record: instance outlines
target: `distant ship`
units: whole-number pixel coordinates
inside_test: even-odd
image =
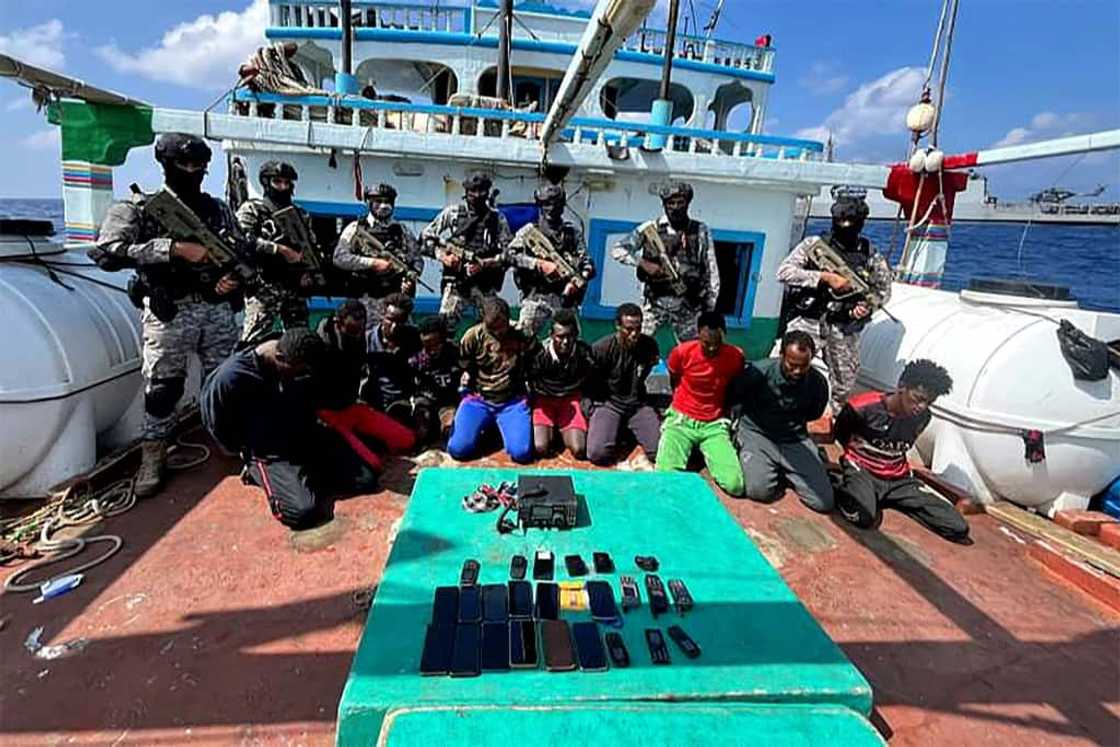
[[[956,195],[953,216],[955,222],[993,222],[1120,225],[1120,203],[1070,203],[1070,199],[1078,197],[1096,197],[1104,191],[1103,186],[1087,194],[1079,194],[1063,188],[1048,188],[1032,195],[1024,202],[1005,202],[990,193],[987,176],[971,171],[967,189]],[[871,210],[870,218],[874,220],[894,220],[898,212],[898,204],[887,199],[878,191],[869,189],[866,199]],[[827,218],[832,201],[829,187],[825,187],[812,201],[809,215],[813,218]]]

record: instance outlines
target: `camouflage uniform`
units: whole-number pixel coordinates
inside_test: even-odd
[[[820,303],[811,303],[803,310],[794,310],[786,327],[786,331],[801,330],[813,337],[818,355],[828,369],[831,389],[830,401],[833,413],[839,413],[855,385],[860,366],[859,336],[867,321],[852,320],[850,316],[831,313],[824,308],[828,290],[820,281],[821,271],[812,267],[807,252],[808,247],[818,240],[828,241],[829,236],[810,236],[798,244],[780,265],[777,271],[777,280],[791,288],[800,290],[810,301],[817,299]],[[885,258],[865,239],[861,238],[861,250],[857,252],[840,251],[853,269],[866,268],[866,277],[873,290],[881,294],[885,304],[891,293],[892,272]]]
[[[380,324],[384,311],[384,298],[394,293],[400,292],[404,278],[402,274],[391,270],[383,274],[375,274],[370,270],[375,257],[368,255],[353,239],[359,221],[354,221],[345,228],[340,236],[333,255],[333,263],[337,268],[358,274],[364,289],[361,299],[367,310],[366,326],[368,330]],[[392,250],[419,275],[424,270],[424,259],[420,252],[416,238],[407,226],[394,220],[380,221],[371,214],[364,219],[365,229],[387,247]]]
[[[174,300],[174,317],[168,321],[158,319],[152,309],[151,295],[144,297],[142,314],[143,358],[142,372],[146,382],[145,397],[144,439],[166,441],[176,422],[175,405],[182,396],[190,354],[198,353],[204,378],[229,355],[238,339],[235,313],[229,302],[214,296],[211,280],[203,280],[201,272],[214,269],[210,264],[190,265],[170,256],[172,242],[157,223],[142,216],[142,199],[128,202],[119,202],[110,207],[101,226],[97,243],[98,249],[136,266],[151,288],[162,287]],[[225,203],[204,194],[199,205],[190,205],[215,233],[227,232],[236,241],[244,241],[234,216]]]
[[[623,264],[637,267],[641,258],[656,262],[656,255],[641,233],[651,224],[657,231],[670,256],[675,262],[688,291],[685,296],[674,295],[663,276],[649,279],[639,267],[639,279],[643,281],[642,333],[653,336],[662,325],[671,325],[678,341],[694,340],[698,335],[697,321],[701,311],[714,309],[719,296],[720,278],[714,247],[709,228],[705,223],[690,219],[688,228],[682,232],[673,228],[665,215],[642,224],[630,234],[617,242],[611,249],[610,254],[613,259]]]
[[[500,257],[502,261],[501,267],[482,270],[470,279],[461,271],[454,273],[443,267],[442,292],[439,313],[445,318],[449,330],[454,330],[458,325],[466,308],[472,305],[478,314],[484,298],[497,296],[503,284],[506,270],[505,255],[511,236],[507,221],[501,213],[492,209],[480,220],[476,220],[465,200],[447,207],[421,232],[427,256],[436,257],[439,250],[439,240],[453,239],[470,249],[481,259]]]
[[[537,265],[541,258],[532,253],[525,240],[529,225],[521,228],[510,242],[507,251],[507,263],[515,268],[515,278],[522,295],[518,327],[529,336],[537,336],[541,327],[560,307],[577,307],[582,299],[583,290],[570,297],[564,297],[563,292],[569,280],[550,280],[539,273]],[[574,222],[564,221],[557,234],[543,219],[534,225],[551,241],[553,246],[575,269],[586,285],[595,275],[595,266],[586,248],[582,229]]]
[[[245,301],[245,315],[241,337],[243,343],[254,343],[270,333],[278,319],[282,329],[307,327],[309,317],[306,299],[298,285],[302,266],[304,273],[311,270],[305,265],[291,265],[276,253],[278,244],[289,245],[279,239],[275,227],[270,221],[272,214],[281,208],[267,198],[247,200],[238,210],[236,216],[242,231],[253,242],[264,272],[264,280]],[[297,210],[306,225],[310,226],[310,216],[298,206]],[[302,247],[289,246],[300,252]],[[311,248],[302,251],[315,251]]]

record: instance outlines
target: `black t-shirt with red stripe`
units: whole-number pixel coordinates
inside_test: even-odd
[[[845,458],[874,475],[883,479],[896,479],[910,475],[910,469],[906,454],[929,423],[932,415],[927,410],[917,416],[893,416],[886,407],[887,393],[871,391],[850,398],[838,417],[834,429],[835,439],[843,445]]]

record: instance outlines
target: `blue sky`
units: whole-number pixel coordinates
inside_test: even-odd
[[[817,135],[826,130],[835,133],[838,159],[877,162],[896,160],[906,147],[901,117],[913,99],[926,64],[940,6],[939,0],[801,0],[728,0],[716,36],[748,42],[766,31],[774,36],[777,80],[767,108],[768,133]],[[1120,127],[1120,2],[1111,0],[961,0],[941,139],[946,151],[954,152]],[[260,40],[267,13],[264,0],[213,0],[77,2],[73,0],[0,1],[0,51],[164,107],[203,108],[232,83],[236,66]],[[25,90],[0,81],[0,197],[48,197],[60,194],[57,135],[30,106]],[[1115,152],[989,169],[994,191],[1004,198],[1021,197],[1057,181],[1077,191],[1108,184],[1102,199],[1120,200],[1120,157]],[[136,149],[116,175],[116,190],[122,193],[130,181],[152,182],[157,177],[147,149]],[[715,0],[693,0],[696,16],[704,23]],[[683,15],[691,17],[689,0],[682,0]],[[594,3],[584,0],[565,4],[586,7]]]

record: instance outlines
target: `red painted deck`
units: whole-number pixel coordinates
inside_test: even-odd
[[[67,596],[32,606],[31,595],[0,595],[0,740],[5,744],[331,744],[336,707],[365,614],[351,596],[376,584],[411,485],[410,462],[392,463],[381,493],[340,502],[331,526],[294,536],[271,519],[259,492],[239,484],[233,461],[217,456],[199,469],[175,475],[164,492],[111,522],[107,530],[125,537],[125,548]],[[1027,546],[990,516],[970,516],[976,545],[963,548],[943,542],[904,517],[888,513],[881,533],[860,533],[803,509],[792,495],[773,507],[726,499],[725,504],[875,688],[876,724],[896,745],[1120,744],[1120,617],[1053,577],[1027,555]],[[84,637],[90,641],[82,653],[46,662],[23,648],[29,632],[42,624],[47,645]]]

